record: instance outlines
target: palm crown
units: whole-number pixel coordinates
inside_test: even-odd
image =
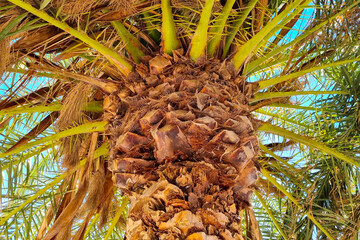
[[[355,238],[359,223],[359,195],[357,166],[358,134],[357,79],[356,65],[358,46],[359,1],[346,1],[335,3],[315,2],[309,0],[281,1],[256,0],[156,1],[28,1],[0,1],[0,48],[3,55],[0,70],[4,75],[3,85],[7,92],[0,103],[3,133],[2,173],[2,212],[0,232],[6,237],[47,239],[122,238],[125,228],[127,239],[259,239],[263,238],[310,239],[317,234],[318,238],[345,239]],[[324,72],[336,80],[335,86],[315,86],[324,83]],[[329,98],[303,98],[298,96],[322,96],[329,93]],[[335,123],[337,116],[343,120],[341,127]],[[321,127],[305,122],[317,120]],[[255,191],[253,208],[249,200]],[[312,106],[315,102],[324,104],[319,108]]]

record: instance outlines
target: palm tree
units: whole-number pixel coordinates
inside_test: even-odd
[[[129,1],[32,1],[11,0],[0,1],[1,21],[0,35],[2,59],[0,70],[4,74],[2,87],[7,91],[0,104],[2,120],[2,188],[2,214],[0,222],[2,234],[9,239],[47,239],[122,238],[125,230],[126,239],[261,239],[267,232],[286,239],[307,239],[315,235],[335,240],[343,230],[355,236],[353,229],[358,227],[354,217],[359,212],[352,194],[341,194],[342,209],[326,215],[321,214],[328,206],[320,201],[319,181],[309,167],[324,162],[322,156],[334,158],[350,170],[360,166],[355,155],[348,155],[334,144],[332,149],[322,139],[317,126],[301,122],[307,119],[314,120],[313,115],[301,113],[297,109],[318,110],[308,105],[310,101],[299,98],[294,102],[297,96],[348,95],[348,89],[316,88],[313,80],[305,81],[305,77],[314,72],[358,61],[358,37],[359,1],[326,2],[305,0],[283,1],[219,1],[153,0]],[[313,164],[306,163],[306,158],[293,157],[289,147],[294,151],[310,154]],[[343,190],[358,193],[359,188],[345,183]],[[253,210],[252,199],[263,208]],[[349,228],[334,226],[341,221]],[[274,211],[285,215],[280,219],[275,216]],[[275,136],[282,136],[279,142],[273,141]],[[102,231],[94,231],[96,223]],[[272,222],[264,227],[262,222]],[[275,211],[274,202],[279,206]]]

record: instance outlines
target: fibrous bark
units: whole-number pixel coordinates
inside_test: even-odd
[[[129,239],[243,239],[239,211],[249,206],[249,202],[257,176],[259,165],[255,160],[259,149],[257,136],[253,135],[257,125],[249,114],[248,99],[252,93],[251,85],[244,82],[241,77],[237,77],[231,65],[215,61],[203,61],[196,64],[179,54],[174,52],[174,57],[167,56],[145,57],[143,61],[129,77],[128,82],[132,82],[134,94],[124,98],[115,93],[104,100],[105,117],[110,121],[109,134],[111,139],[110,168],[117,186],[131,198],[126,236]]]

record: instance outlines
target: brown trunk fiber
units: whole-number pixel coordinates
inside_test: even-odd
[[[114,93],[104,101],[105,116],[110,122],[109,134],[111,139],[110,169],[113,173],[113,179],[124,194],[128,195],[131,201],[126,235],[126,239],[209,239],[243,239],[239,211],[248,206],[256,179],[259,166],[255,159],[259,149],[257,136],[253,135],[255,126],[249,112],[248,99],[252,93],[251,86],[237,78],[230,65],[213,62],[206,62],[195,64],[183,57],[175,54],[173,58],[166,56],[158,56],[152,59],[148,58],[136,68],[136,72],[130,75],[128,81],[133,83],[133,91],[137,93],[123,99]]]

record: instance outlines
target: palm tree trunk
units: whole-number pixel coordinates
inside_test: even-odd
[[[252,93],[251,85],[245,83],[240,77],[236,78],[231,65],[205,61],[195,64],[186,58],[175,54],[175,57],[159,56],[145,61],[136,67],[136,72],[130,75],[127,82],[133,84],[130,88],[134,93],[122,99],[116,94],[111,95],[104,101],[105,116],[110,121],[109,135],[111,139],[111,150],[109,167],[113,173],[113,179],[122,192],[130,197],[129,219],[126,232],[126,239],[243,239],[239,211],[248,206],[256,179],[259,166],[255,158],[258,152],[258,138],[253,135],[256,125],[249,112],[248,99]]]

